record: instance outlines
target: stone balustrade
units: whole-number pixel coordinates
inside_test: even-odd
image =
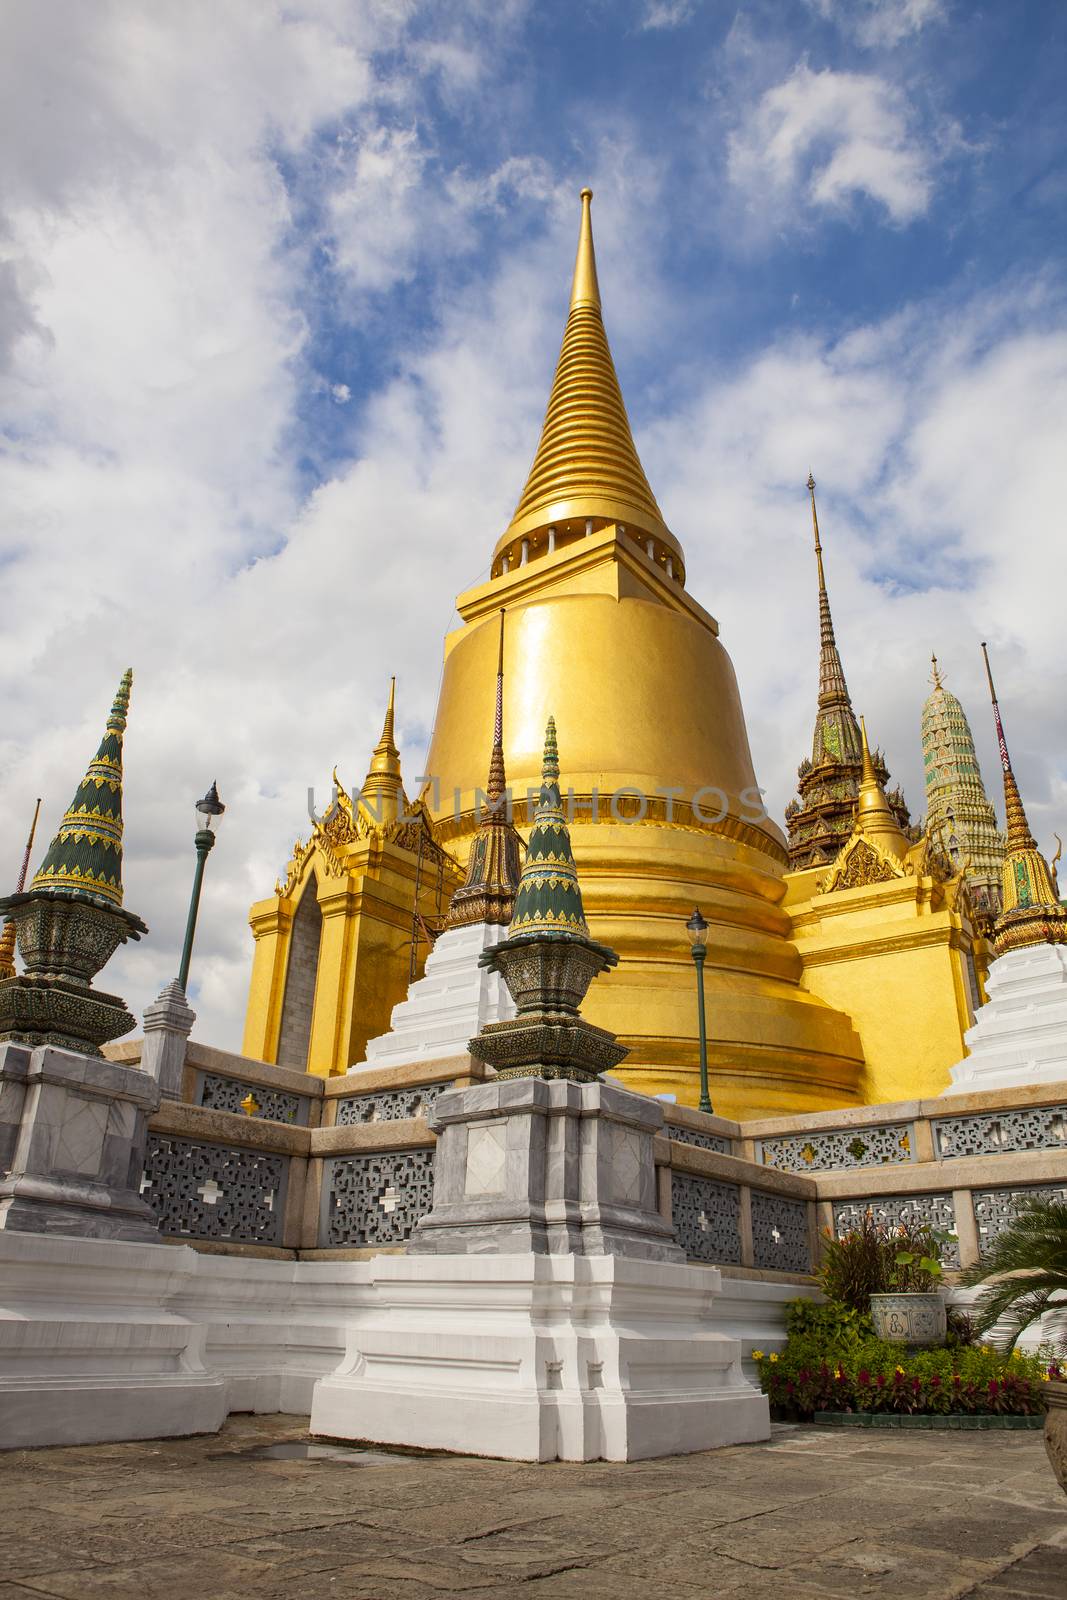
[[[659,1211],[671,1221],[690,1261],[723,1266],[731,1275],[787,1283],[811,1274],[824,1232],[844,1233],[868,1210],[886,1223],[927,1222],[945,1236],[944,1261],[950,1271],[976,1261],[1028,1197],[1067,1197],[1067,1084],[739,1123],[669,1103],[664,1104],[665,1126],[655,1141]],[[415,1224],[431,1205],[435,1139],[425,1119],[443,1090],[485,1080],[485,1066],[465,1055],[414,1066],[374,1069],[326,1081],[189,1042],[180,1103],[165,1102],[151,1120],[144,1195],[160,1216],[164,1235],[210,1251],[345,1260],[404,1250]],[[108,1049],[112,1059],[136,1065],[139,1041]]]

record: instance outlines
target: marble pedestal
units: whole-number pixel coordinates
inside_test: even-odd
[[[392,1010],[390,1031],[368,1042],[365,1059],[348,1071],[403,1065],[465,1052],[469,1041],[488,1023],[510,1020],[517,1011],[500,975],[478,966],[479,955],[506,937],[508,928],[482,923],[447,930],[439,936],[427,960],[424,976],[411,985],[407,997]]]
[[[54,1233],[150,1243],[159,1241],[158,1220],[139,1192],[147,1132],[147,1116],[159,1106],[160,1090],[154,1079],[135,1069],[44,1045],[30,1050],[12,1043],[0,1046],[0,1232]]]
[[[336,1372],[315,1384],[311,1429],[320,1435],[530,1460],[633,1460],[761,1439],[769,1436],[768,1401],[742,1374],[739,1343],[712,1325],[722,1282],[717,1268],[690,1267],[657,1206],[653,1140],[664,1119],[659,1103],[609,1084],[525,1078],[495,1081],[440,1096],[429,1118],[438,1135],[433,1208],[413,1232],[406,1257],[380,1257],[366,1264],[368,1297],[346,1326],[346,1357]]]
[[[946,1095],[989,1089],[1004,1089],[1067,1080],[1067,946],[1043,944],[1008,952],[992,962],[986,982],[989,999],[978,1011],[974,1026],[964,1035],[969,1054],[950,1070],[951,1082]]]
[[[441,1095],[428,1119],[437,1136],[433,1208],[418,1224],[408,1245],[409,1254],[536,1253],[630,1256],[684,1263],[670,1224],[658,1213],[652,1140],[663,1126],[663,1109],[657,1101],[599,1081],[585,1084],[536,1078],[503,1079]]]
[[[722,1283],[717,1269],[619,1257],[529,1254],[380,1257],[367,1265],[372,1298],[348,1324],[345,1358],[338,1370],[315,1384],[310,1427],[316,1435],[524,1460],[631,1461],[762,1440],[769,1436],[768,1401],[742,1374],[739,1342],[712,1330],[709,1320]]]

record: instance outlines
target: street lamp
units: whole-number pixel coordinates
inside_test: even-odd
[[[708,924],[697,907],[685,925],[690,938],[693,959],[696,966],[700,1055],[700,1089],[699,1110],[711,1113],[713,1109],[709,1094],[704,985],[704,965]]]
[[[206,860],[215,842],[215,835],[225,808],[218,795],[217,785],[214,781],[207,794],[196,803],[197,830],[194,840],[197,859],[178,981],[183,992],[187,990],[188,977]]]

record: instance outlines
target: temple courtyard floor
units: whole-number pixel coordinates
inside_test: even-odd
[[[1039,1433],[858,1432],[779,1425],[770,1443],[631,1465],[519,1464],[459,1457],[336,1450],[309,1459],[306,1418],[233,1417],[219,1435],[195,1439],[13,1452],[0,1456],[0,1600],[56,1595],[72,1600],[243,1600],[473,1596],[483,1600],[645,1600],[652,1595],[810,1598],[818,1596],[970,1597],[979,1600],[1067,1596],[1067,1500],[1055,1485]]]

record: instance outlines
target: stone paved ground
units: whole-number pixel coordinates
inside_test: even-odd
[[[868,1433],[778,1427],[770,1443],[636,1465],[525,1465],[452,1457],[397,1455],[319,1461],[250,1459],[244,1451],[305,1437],[306,1419],[238,1417],[218,1436],[191,1440],[16,1452],[0,1456],[0,1600],[59,1595],[70,1600],[335,1600],[472,1596],[476,1600],[651,1600],[658,1596],[798,1600],[820,1596],[995,1600],[1067,1596],[1067,1504],[1049,1470],[1039,1433]]]

